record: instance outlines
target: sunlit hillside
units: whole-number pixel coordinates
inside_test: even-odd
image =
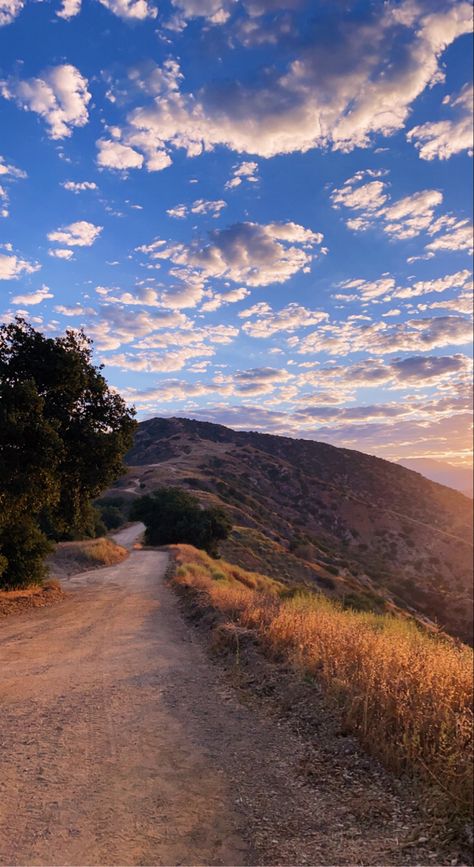
[[[460,819],[469,815],[472,804],[472,653],[470,649],[430,635],[413,625],[390,617],[346,610],[317,593],[307,591],[291,592],[280,582],[241,569],[186,545],[171,546],[176,562],[173,582],[189,593],[197,609],[215,608],[225,621],[252,631],[265,652],[274,658],[287,660],[299,677],[309,677],[321,682],[340,708],[346,725],[356,733],[366,747],[388,767],[426,785],[425,802],[446,815]]]

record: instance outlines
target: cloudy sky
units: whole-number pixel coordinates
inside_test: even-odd
[[[96,355],[109,379],[139,410],[139,417],[181,414],[243,428],[319,439],[395,459],[426,455],[459,463],[469,461],[471,308],[472,8],[462,0],[162,0],[0,0],[0,287],[3,321],[19,313],[50,335],[81,326],[94,338]]]

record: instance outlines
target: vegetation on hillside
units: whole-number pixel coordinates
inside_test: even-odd
[[[92,344],[83,332],[67,331],[63,337],[48,338],[21,319],[0,327],[0,587],[21,587],[41,580],[46,572],[45,557],[51,547],[49,539],[64,539],[96,534],[98,517],[90,502],[121,473],[123,456],[131,444],[135,427],[132,410],[127,407],[121,397],[109,388],[100,368],[92,364]]]
[[[346,610],[317,593],[305,592],[288,593],[288,587],[275,580],[211,558],[189,546],[179,545],[174,550],[177,566],[173,580],[180,587],[193,593],[196,605],[203,608],[213,607],[227,620],[254,632],[264,650],[270,655],[289,662],[297,674],[321,682],[340,708],[347,726],[357,734],[365,746],[391,769],[409,775],[426,786],[425,801],[451,820],[462,821],[469,817],[472,807],[472,651],[465,646],[429,635],[411,623],[383,615]]]
[[[234,543],[235,532],[225,546],[225,557],[245,567],[277,575],[274,545],[278,545],[282,576],[287,558],[290,574],[298,571],[330,595],[356,602],[375,611],[400,609],[435,624],[466,643],[472,641],[472,504],[464,495],[432,482],[403,467],[357,451],[335,447],[319,442],[234,430],[218,425],[182,418],[154,418],[139,424],[133,448],[126,457],[131,475],[120,482],[120,493],[133,498],[133,489],[145,494],[160,486],[177,485],[198,496],[202,505],[225,507],[234,525],[257,533],[267,549],[267,554],[252,543],[252,552],[248,552],[248,538]]]
[[[205,550],[210,554],[217,555],[217,546],[219,541],[226,539],[231,529],[231,525],[224,511],[217,508],[201,508],[197,498],[178,488],[169,487],[155,490],[152,494],[142,497],[133,503],[130,512],[131,519],[141,521],[146,525],[145,542],[151,545],[160,545],[186,543]]]

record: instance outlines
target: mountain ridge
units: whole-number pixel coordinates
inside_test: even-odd
[[[232,541],[225,546],[225,558],[276,577],[287,572],[290,580],[314,581],[319,589],[369,609],[384,606],[436,622],[453,635],[470,642],[472,623],[469,613],[472,515],[470,499],[453,489],[433,482],[405,467],[366,454],[310,440],[276,436],[249,431],[236,431],[221,425],[184,418],[154,418],[140,423],[132,450],[127,454],[128,474],[117,486],[128,498],[164,484],[181,486],[193,491],[203,502],[226,506],[235,525]]]

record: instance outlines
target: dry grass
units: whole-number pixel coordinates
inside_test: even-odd
[[[48,560],[48,564],[52,575],[59,578],[97,567],[114,565],[122,561],[128,554],[126,549],[107,538],[98,538],[87,540],[59,543],[54,552]]]
[[[348,725],[356,733],[367,748],[397,773],[406,773],[423,784],[427,803],[449,817],[464,820],[472,811],[472,651],[468,647],[428,635],[411,623],[383,615],[346,610],[321,595],[304,592],[285,598],[285,586],[276,581],[211,558],[190,546],[173,546],[178,566],[174,579],[176,583],[197,593],[198,604],[211,605],[231,621],[256,632],[265,651],[289,661],[300,675],[317,678],[337,701]]]

